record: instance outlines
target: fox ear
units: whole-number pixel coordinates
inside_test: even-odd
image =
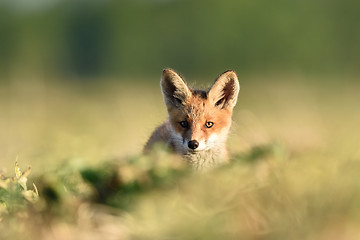
[[[185,104],[187,102],[191,95],[191,91],[184,80],[174,71],[170,69],[164,69],[162,75],[161,82],[161,86],[162,92],[164,96],[165,102],[167,106],[172,106],[178,108]]]
[[[218,77],[213,85],[208,92],[208,95],[211,102],[217,107],[221,109],[225,109],[226,108],[232,110],[233,108],[236,104],[240,87],[239,82],[237,76],[235,72],[231,70],[225,72]]]

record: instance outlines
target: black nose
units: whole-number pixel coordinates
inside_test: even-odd
[[[199,144],[199,142],[195,140],[192,140],[188,142],[188,147],[191,149],[196,150],[194,149],[198,148]]]

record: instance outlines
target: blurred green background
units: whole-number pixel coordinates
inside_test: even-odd
[[[3,79],[11,78],[20,74],[50,78],[60,77],[137,76],[157,75],[163,67],[173,67],[185,74],[204,75],[212,76],[230,68],[242,73],[287,72],[342,74],[350,74],[359,73],[358,64],[360,60],[359,2],[351,0],[288,1],[280,0],[269,1],[201,0],[138,0],[71,1],[19,0],[11,1],[1,0],[0,5],[0,73]]]

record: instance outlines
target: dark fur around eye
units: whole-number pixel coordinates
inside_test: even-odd
[[[205,127],[210,128],[215,124],[212,122],[206,122],[205,125]]]
[[[180,126],[184,128],[187,128],[188,126],[188,122],[184,121],[180,121],[182,122],[179,122]]]

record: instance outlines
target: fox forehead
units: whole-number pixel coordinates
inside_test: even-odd
[[[216,109],[211,109],[208,101],[206,97],[206,93],[202,95],[198,94],[192,94],[192,95],[188,100],[188,101],[181,106],[177,108],[173,108],[169,109],[169,113],[171,118],[181,121],[183,120],[187,120],[192,123],[196,123],[206,118],[210,117],[211,113]]]
[[[201,90],[194,90],[192,94],[187,103],[182,106],[178,108],[169,108],[169,118],[171,123],[177,132],[182,132],[185,130],[180,127],[179,122],[182,121],[187,121],[193,129],[194,128],[198,127],[202,128],[207,120],[215,123],[213,128],[207,130],[213,132],[219,132],[225,127],[229,127],[231,120],[231,111],[224,109],[220,109],[215,106],[208,100],[206,96],[206,92]]]
[[[214,110],[210,108],[206,95],[206,93],[204,94],[196,94],[196,93],[201,91],[196,91],[195,94],[193,92],[192,96],[182,109],[180,109],[187,119],[194,123],[198,123],[196,122],[201,121],[205,118],[208,118],[210,113]]]

